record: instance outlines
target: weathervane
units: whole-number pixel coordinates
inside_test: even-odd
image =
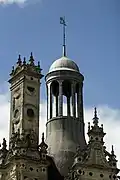
[[[64,25],[63,26],[63,56],[66,56],[66,35],[65,28],[66,26],[65,17],[60,17],[60,24]]]

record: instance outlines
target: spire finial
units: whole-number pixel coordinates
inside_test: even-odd
[[[42,134],[42,141],[44,144],[44,131]]]
[[[26,58],[24,56],[23,65],[26,65]]]
[[[63,56],[66,56],[66,33],[65,28],[66,26],[65,17],[60,17],[60,24],[64,25],[63,26]]]
[[[38,61],[38,66],[40,69],[40,61]]]
[[[2,142],[3,148],[4,149],[6,149],[7,145],[6,143],[6,139],[4,138],[3,138],[3,144]]]
[[[40,145],[39,144],[40,150],[40,152],[47,154],[47,149],[48,147],[44,140],[44,133],[42,133],[42,141]]]
[[[99,118],[97,116],[97,108],[95,106],[94,111],[94,116],[93,121],[94,125],[98,125],[98,120]]]
[[[14,66],[12,66],[12,73],[14,73]]]
[[[31,56],[29,57],[33,58],[33,53],[31,51]]]
[[[17,63],[20,67],[22,63],[21,59],[21,57],[20,53],[18,59]]]
[[[94,111],[94,118],[98,117],[97,116],[97,108],[95,106]]]
[[[34,61],[33,54],[31,51],[30,60],[29,61],[31,65],[34,65]]]
[[[114,148],[112,144],[112,149],[111,154],[114,155]]]
[[[88,131],[90,131],[90,122],[88,122]]]

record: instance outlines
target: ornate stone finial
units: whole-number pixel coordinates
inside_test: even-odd
[[[40,70],[40,62],[38,60],[38,65],[36,67],[37,72],[40,72],[41,68]]]
[[[22,64],[21,55],[19,55],[17,63],[20,67]]]
[[[42,143],[44,143],[44,131],[42,134]]]
[[[26,58],[24,56],[23,65],[26,65]]]
[[[32,52],[31,53],[30,58],[29,63],[30,61],[30,65],[34,65],[34,60]]]
[[[116,162],[117,164],[116,156],[114,152],[114,149],[112,144],[111,156],[109,157],[109,161],[111,165],[115,167],[117,165]]]
[[[38,61],[38,68],[40,68],[40,61]]]
[[[43,153],[47,154],[47,150],[48,146],[45,142],[44,139],[44,133],[42,133],[42,141],[40,145],[39,144],[40,150],[40,152]]]
[[[94,116],[96,119],[97,115],[97,108],[95,106],[94,111]]]
[[[6,156],[8,151],[6,147],[7,147],[7,144],[5,138],[3,138],[2,147],[0,150],[0,164],[4,163],[5,161]]]
[[[3,140],[2,147],[3,145],[2,149],[5,150],[6,150],[7,145],[6,140],[4,137]]]
[[[12,66],[12,75],[14,72],[14,66]]]
[[[111,153],[114,157],[115,153],[114,155],[114,148],[112,144],[112,148]]]
[[[90,131],[90,122],[88,122],[88,131]]]
[[[99,118],[97,116],[97,108],[95,106],[94,111],[94,113],[93,124],[97,126],[98,124],[98,120]]]

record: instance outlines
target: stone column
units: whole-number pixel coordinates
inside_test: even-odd
[[[59,81],[59,116],[62,116],[63,114],[63,98],[62,85],[62,81]]]
[[[48,114],[49,106],[48,107],[49,100],[48,102],[49,98],[48,100],[49,97],[48,92],[48,85],[46,85],[47,93],[47,121],[49,118],[49,112]]]
[[[48,110],[47,108],[48,119],[50,119],[50,84],[47,84],[47,88],[48,90],[47,89],[48,93],[47,102],[48,100],[47,106]]]
[[[80,82],[78,87],[77,94],[77,106],[78,118],[80,118],[80,111],[81,97],[81,88],[80,87],[81,85]]]
[[[80,93],[81,91],[80,96],[80,113],[81,121],[84,121],[84,117],[82,116],[84,116],[83,111],[83,82],[80,87]]]
[[[52,118],[52,96],[51,87],[51,83],[49,83],[48,86],[48,106],[47,104],[48,108],[48,112],[47,110],[48,118],[48,119]]]
[[[70,116],[71,112],[70,114],[70,97],[68,95],[67,100],[67,116]]]
[[[50,119],[53,117],[52,112],[52,108],[53,104],[52,99],[52,88],[50,84]]]
[[[76,117],[76,104],[75,91],[75,85],[77,85],[73,82],[71,87],[72,89],[71,88],[72,100],[72,107],[73,117]]]
[[[77,91],[77,109],[78,113],[78,117],[81,121],[83,118],[83,83],[79,83],[79,89]]]
[[[56,118],[58,115],[58,95],[56,95]]]

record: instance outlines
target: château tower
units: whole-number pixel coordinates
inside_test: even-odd
[[[9,145],[8,150],[5,138],[3,140],[2,146],[0,150],[0,180],[38,180],[43,179],[41,180],[59,179],[61,176],[57,170],[51,157],[47,156],[47,150],[48,146],[44,141],[44,132],[42,136],[42,141],[39,145],[39,110],[40,88],[40,80],[43,76],[41,73],[40,63],[38,61],[38,65],[35,65],[34,59],[32,53],[31,54],[28,64],[25,59],[22,62],[20,54],[17,63],[17,65],[14,69],[14,66],[10,75],[11,77],[9,81],[11,85],[10,89],[11,91],[11,97],[10,120],[10,126]],[[54,169],[55,173],[51,173]]]
[[[39,111],[40,91],[40,79],[44,76],[41,74],[41,70],[38,62],[38,66],[35,66],[33,56],[31,52],[29,63],[30,64],[26,64],[25,58],[22,65],[21,57],[19,56],[16,69],[12,71],[11,76],[11,80],[10,78],[9,82],[11,85],[10,89],[11,91],[11,100],[10,119],[10,134],[9,138],[11,139],[11,137],[13,133],[17,133],[19,131],[20,134],[25,133],[25,134],[34,133],[32,134],[36,137],[34,140],[34,146],[38,146],[37,145],[39,141]]]

